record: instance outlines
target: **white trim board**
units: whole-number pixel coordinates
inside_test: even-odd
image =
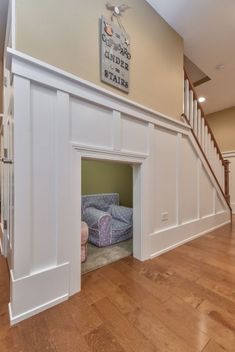
[[[172,244],[168,246],[165,244],[165,248],[159,250],[151,255],[151,258],[153,258],[163,254],[177,247],[193,240],[205,234],[230,223],[230,215],[226,213],[222,213],[215,215],[209,216],[202,219],[189,222],[190,223],[180,225],[173,228],[164,230],[157,233],[152,234],[150,240],[152,246],[156,246],[156,242],[159,242],[159,248],[164,240],[166,239],[168,235],[174,236],[175,240],[175,244]]]
[[[10,272],[11,279],[12,301],[9,305],[9,309],[11,324],[13,325],[44,310],[69,298],[69,279],[68,281],[69,266],[68,262],[49,269],[40,271],[37,273],[33,273],[29,276],[18,279],[14,279],[14,274],[12,270]],[[30,292],[30,296],[26,293]]]
[[[24,313],[17,315],[13,315],[12,310],[12,306],[10,302],[8,305],[9,315],[11,324],[12,326],[20,322],[46,310],[52,307],[65,301],[69,298],[68,294],[66,294],[62,296],[54,299],[36,307],[24,312]]]

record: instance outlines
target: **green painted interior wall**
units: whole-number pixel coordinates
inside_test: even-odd
[[[119,193],[120,199],[120,204],[125,206],[132,207],[132,195],[133,189],[132,172],[132,168],[130,165],[117,163],[113,162],[100,161],[88,160],[82,160],[82,195],[94,194],[101,193],[113,193],[111,192]]]

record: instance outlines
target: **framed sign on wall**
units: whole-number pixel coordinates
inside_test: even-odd
[[[131,55],[130,50],[130,38],[123,28],[119,26],[108,20],[102,16],[100,21],[101,21],[100,49],[101,57],[100,63],[101,67],[101,81],[113,86],[127,93],[129,92],[129,76]]]

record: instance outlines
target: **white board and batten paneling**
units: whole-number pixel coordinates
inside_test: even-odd
[[[62,301],[80,290],[81,271],[80,256],[81,188],[81,157],[125,162],[133,165],[134,189],[134,256],[141,261],[158,255],[212,229],[229,222],[230,217],[229,210],[218,186],[192,136],[190,128],[185,124],[127,100],[67,73],[16,51],[8,50],[9,69],[13,76],[15,139],[15,226],[12,256],[10,315],[13,324]]]
[[[224,159],[229,161],[230,162],[229,167],[229,171],[230,171],[229,175],[229,179],[230,197],[230,203],[232,210],[233,214],[235,214],[235,151],[229,151],[227,152],[223,152],[222,154]]]

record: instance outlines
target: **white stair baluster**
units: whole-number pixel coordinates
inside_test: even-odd
[[[193,112],[193,94],[192,90],[190,90],[189,95],[189,121],[192,128],[193,128],[193,119],[194,121]]]
[[[198,124],[198,120],[197,111],[198,113],[197,104],[197,100],[194,100],[193,107],[193,129],[196,136],[198,136],[197,126]]]
[[[221,186],[222,188],[221,175],[221,166],[220,157],[217,153],[217,158],[218,172],[218,179]]]
[[[207,157],[208,160],[208,128],[209,127],[205,126],[205,154]]]
[[[222,180],[222,188],[224,192],[225,190],[225,183],[224,185],[225,177],[225,169],[223,164],[222,166],[222,178],[221,176]]]
[[[184,99],[184,113],[189,120],[189,82],[186,78],[185,82],[185,86]]]
[[[212,155],[213,146],[212,143],[211,135],[209,132],[209,162],[211,166],[212,162],[212,158],[213,160]]]
[[[224,172],[225,170],[223,158],[221,161],[221,155],[216,143],[216,142],[204,115],[202,115],[203,112],[199,106],[200,106],[196,98],[196,93],[195,95],[194,90],[190,84],[189,80],[186,78],[184,82],[184,100],[183,102],[184,106],[183,108],[184,114],[187,118],[194,133],[209,163],[212,170],[223,190],[225,189],[224,181],[225,177]]]
[[[198,122],[197,130],[198,140],[202,148],[202,144],[201,131],[201,118],[202,120],[201,115],[201,109],[198,109],[197,115],[198,119],[198,120],[197,124]]]
[[[216,164],[217,166],[216,162],[217,156],[217,150],[215,146],[214,147],[214,151],[213,152],[214,156],[213,165],[214,172],[217,178],[217,169]],[[213,144],[214,146],[214,143]]]
[[[201,121],[201,143],[203,151],[205,152],[205,120],[202,116]]]

